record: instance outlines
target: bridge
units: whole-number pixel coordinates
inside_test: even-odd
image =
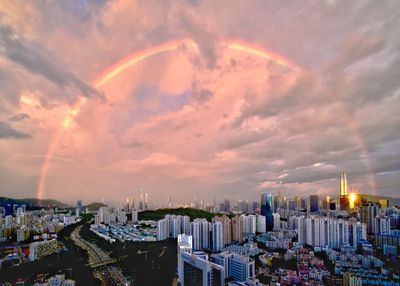
[[[102,266],[108,265],[111,264],[116,263],[117,260],[115,259],[109,259],[107,260],[102,260],[87,264],[87,266],[88,266],[92,268],[96,268]]]

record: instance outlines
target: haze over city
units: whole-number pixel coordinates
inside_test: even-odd
[[[140,188],[149,194],[151,202],[159,203],[171,196],[174,201],[208,200],[228,198],[258,200],[262,192],[281,193],[285,196],[308,195],[339,195],[340,172],[346,172],[349,188],[361,193],[397,197],[400,184],[400,81],[400,39],[397,34],[400,22],[398,1],[301,1],[292,2],[270,1],[165,1],[0,1],[0,170],[1,196],[52,198],[67,202],[76,200],[122,202],[128,197],[137,196]]]

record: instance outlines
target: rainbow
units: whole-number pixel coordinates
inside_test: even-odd
[[[105,84],[120,74],[124,72],[129,68],[154,56],[179,50],[180,49],[194,49],[199,50],[197,44],[191,39],[182,39],[180,40],[170,41],[154,47],[133,53],[107,68],[103,71],[92,81],[92,85],[96,88],[100,88]],[[88,99],[84,97],[80,97],[66,115],[60,127],[53,136],[48,147],[46,155],[40,171],[36,198],[42,199],[45,192],[45,184],[51,160],[63,134],[63,131],[69,128],[80,111]],[[301,70],[300,68],[287,59],[263,48],[247,43],[239,41],[230,40],[221,42],[221,47],[231,50],[243,52],[291,69],[293,71],[297,72]]]

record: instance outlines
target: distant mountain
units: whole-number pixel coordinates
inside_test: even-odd
[[[0,197],[0,206],[4,206],[8,204],[26,205],[29,208],[53,208],[51,207],[66,208],[70,206],[66,204],[56,200],[49,199],[45,199],[41,200],[41,199],[32,198],[14,199],[6,197]]]
[[[99,202],[94,202],[92,203],[91,203],[83,207],[83,209],[89,208],[88,209],[91,211],[97,211],[100,207],[104,207],[108,206],[104,204]]]

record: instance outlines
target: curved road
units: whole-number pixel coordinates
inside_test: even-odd
[[[76,245],[87,251],[89,258],[89,264],[96,263],[100,263],[111,259],[108,254],[101,249],[96,245],[82,238],[79,233],[82,227],[82,225],[73,230],[71,234],[71,238]],[[103,285],[108,286],[127,286],[131,284],[126,279],[118,268],[114,266],[106,265],[108,266],[102,266],[94,270],[94,275],[101,280]]]

